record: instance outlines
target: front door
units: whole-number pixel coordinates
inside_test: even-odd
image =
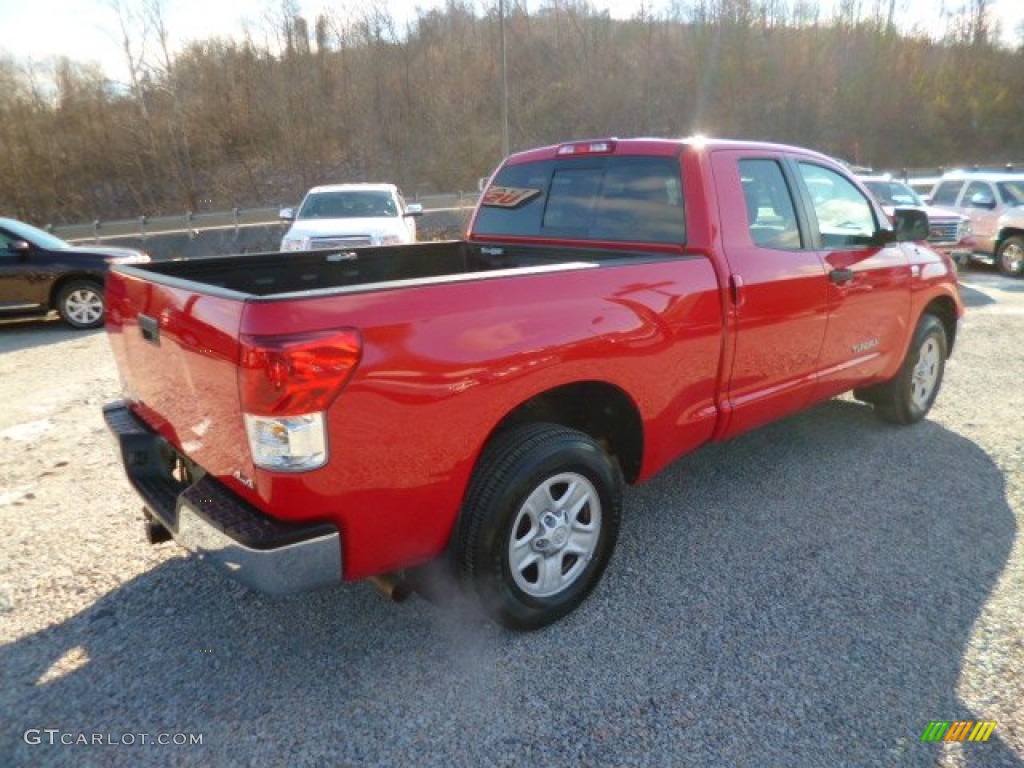
[[[961,206],[965,214],[969,216],[971,220],[972,232],[978,249],[987,253],[994,253],[995,243],[999,228],[998,221],[1003,212],[998,205],[997,191],[991,183],[978,180],[972,180],[967,185],[961,199]]]
[[[882,244],[879,236],[884,214],[851,180],[829,167],[802,158],[795,163],[800,186],[811,215],[812,245],[818,249],[827,273],[829,320],[819,362],[819,384],[814,394],[814,400],[825,399],[848,390],[868,378],[891,368],[893,359],[902,357],[904,344],[909,335],[911,270],[902,245],[897,243]]]
[[[0,310],[29,310],[39,308],[46,300],[42,285],[38,279],[37,271],[30,262],[30,252],[13,248],[13,244],[21,241],[11,234],[0,229]]]

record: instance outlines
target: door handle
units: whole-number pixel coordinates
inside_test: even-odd
[[[736,274],[732,274],[729,279],[731,298],[734,306],[738,309],[743,306],[745,300],[744,289],[744,282],[741,276]]]
[[[855,271],[848,269],[834,269],[829,274],[829,278],[834,284],[841,285],[852,281],[855,277]]]
[[[159,328],[159,324],[156,319],[140,313],[138,317],[140,334],[145,341],[160,347]]]

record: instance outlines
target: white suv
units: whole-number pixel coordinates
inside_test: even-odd
[[[281,251],[300,251],[368,246],[407,244],[416,241],[416,217],[422,215],[422,205],[407,204],[396,186],[392,184],[340,184],[314,187],[308,191],[297,213],[288,208],[280,210],[280,219],[292,222],[281,243]]]
[[[953,208],[970,217],[975,241],[975,258],[998,265],[1005,274],[1016,276],[1024,275],[1024,173],[969,171],[954,171],[944,175],[932,191],[931,204]]]

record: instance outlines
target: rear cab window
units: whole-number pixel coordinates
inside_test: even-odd
[[[473,231],[478,235],[635,242],[684,245],[686,236],[682,183],[678,160],[666,157],[611,156],[550,160],[507,166],[501,169],[484,195]]]

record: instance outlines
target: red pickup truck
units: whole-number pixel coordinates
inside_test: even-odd
[[[143,498],[152,541],[170,537],[258,590],[281,594],[370,576],[392,586],[442,563],[495,620],[513,629],[541,628],[573,610],[595,586],[610,559],[620,524],[622,484],[644,481],[688,450],[744,432],[851,389],[887,421],[908,425],[924,418],[936,396],[963,311],[952,261],[922,244],[929,232],[923,212],[897,210],[892,221],[844,168],[819,153],[787,146],[718,140],[636,140],[579,141],[516,154],[506,160],[485,189],[465,240],[322,252],[227,257],[115,267],[107,283],[107,330],[125,386],[125,399],[104,408],[130,480]]]

